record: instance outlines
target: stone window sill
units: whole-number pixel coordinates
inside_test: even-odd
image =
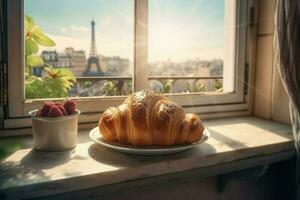
[[[281,161],[293,158],[295,153],[291,130],[290,126],[275,122],[252,117],[240,117],[236,118],[214,119],[203,122],[211,134],[210,139],[205,143],[184,152],[165,156],[142,156],[128,155],[113,151],[92,142],[88,136],[88,131],[80,131],[78,145],[73,151],[48,153],[32,150],[32,139],[29,137],[2,139],[2,142],[19,139],[26,147],[10,154],[0,165],[0,194],[11,199],[21,197],[26,199],[79,191],[97,187],[104,192],[115,188],[126,187],[168,177],[174,177],[189,174],[206,177]]]

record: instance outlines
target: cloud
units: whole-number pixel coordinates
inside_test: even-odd
[[[186,46],[184,45],[179,48],[166,50],[153,46],[150,42],[149,47],[149,61],[152,62],[169,59],[175,61],[183,61],[188,59],[192,59],[196,58],[205,59],[224,58],[224,48],[221,46],[212,47],[199,45],[191,46],[190,45]],[[107,56],[120,56],[126,58],[132,58],[133,50],[133,41],[128,40],[124,39],[120,40],[120,38],[117,39],[108,35],[104,35],[96,34],[97,50],[99,54]],[[58,35],[49,35],[56,43],[56,47],[49,48],[41,47],[40,51],[45,50],[55,50],[59,52],[63,52],[66,47],[74,47],[75,50],[84,50],[87,56],[89,55],[90,47],[90,37],[74,37]]]
[[[130,41],[123,41],[119,40],[117,41],[113,39],[113,38],[96,35],[97,48],[98,52],[102,55],[109,56],[120,56],[124,58],[132,58],[133,49],[134,48],[130,48],[132,51],[129,50],[129,45]],[[58,35],[49,35],[49,37],[53,39],[56,43],[56,46],[51,48],[47,47],[42,47],[40,48],[40,52],[44,51],[42,50],[55,50],[59,52],[64,52],[65,48],[68,47],[72,47],[76,50],[84,50],[86,54],[87,58],[89,56],[90,46],[90,37],[73,37]]]
[[[64,33],[68,32],[67,31],[67,29],[63,27],[59,29],[61,30],[60,31]]]
[[[72,25],[68,27],[61,27],[60,30],[62,33],[73,32],[78,32],[85,33],[89,31],[89,28],[84,26],[78,26]]]
[[[40,51],[47,50],[55,50],[59,52],[63,52],[64,51],[66,47],[73,47],[77,50],[85,50],[87,55],[89,52],[89,47],[90,43],[89,39],[85,38],[76,38],[65,36],[53,35],[49,35],[49,37],[53,39],[55,41],[56,45],[55,47],[50,47],[52,48],[46,47],[42,47],[41,46]]]
[[[171,60],[177,62],[185,61],[185,60],[197,58],[206,60],[217,59],[224,59],[224,49],[221,47],[217,47],[211,48],[207,46],[205,47],[192,47],[184,46],[184,45],[178,48],[164,50],[166,49],[151,46],[151,43],[149,46],[149,61],[152,62],[167,60]]]
[[[90,29],[84,26],[76,26],[72,25],[71,27],[70,25],[70,29],[73,31],[88,32],[89,30]]]
[[[101,19],[101,23],[104,27],[105,26],[112,24],[112,20],[110,16],[107,16]]]

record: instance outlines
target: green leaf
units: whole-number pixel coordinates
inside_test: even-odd
[[[76,80],[75,76],[74,75],[70,69],[66,68],[58,68],[60,69],[56,69],[54,70],[58,70],[61,77],[63,77],[69,81],[75,82]]]
[[[40,45],[42,46],[51,47],[56,45],[54,41],[44,34],[40,28],[36,26],[33,31],[32,34],[32,36],[35,42],[36,42]]]
[[[26,33],[31,32],[35,25],[35,23],[32,17],[30,17],[26,15],[25,18],[25,31]]]
[[[27,99],[45,98],[49,97],[49,92],[47,88],[46,86],[45,88],[45,81],[43,80],[36,79],[36,80],[30,83],[25,84],[25,95]]]
[[[44,61],[43,60],[40,56],[36,55],[29,55],[31,56],[27,56],[27,65],[29,65],[31,67],[39,67],[44,65]]]
[[[47,64],[46,63],[46,67],[43,69],[48,73],[53,72],[54,68],[51,66]]]
[[[13,140],[7,139],[9,140],[4,140],[0,141],[0,160],[6,158],[11,155],[18,150],[24,148],[26,146],[25,144],[21,139]]]
[[[30,84],[37,80],[37,77],[35,76],[28,76],[27,78],[26,76],[25,84]]]
[[[28,38],[25,41],[25,55],[28,56],[33,54],[37,54],[39,50],[39,47],[38,46],[32,39]]]

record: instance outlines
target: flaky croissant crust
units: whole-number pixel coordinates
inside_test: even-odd
[[[99,123],[100,134],[102,134],[104,140],[111,141],[118,141],[122,144],[128,144],[140,146],[155,145],[168,145],[188,143],[192,143],[201,139],[203,134],[204,128],[199,117],[195,114],[189,113],[190,114],[185,114],[182,108],[177,104],[171,101],[161,94],[157,92],[146,90],[129,95],[121,105],[117,107],[110,107],[104,112],[100,118]]]

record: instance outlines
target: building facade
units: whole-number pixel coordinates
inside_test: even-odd
[[[48,65],[52,66],[55,68],[68,68],[72,71],[75,76],[82,76],[87,64],[86,55],[85,56],[85,51],[81,50],[75,50],[71,47],[67,47],[63,53],[59,53],[56,51],[43,51],[41,54],[45,64]]]
[[[74,48],[72,47],[67,47],[65,50],[65,54],[69,55],[71,58],[71,65],[70,69],[71,69],[75,76],[83,76],[83,73],[87,65],[87,60],[86,56],[85,51],[81,50],[74,50]]]

